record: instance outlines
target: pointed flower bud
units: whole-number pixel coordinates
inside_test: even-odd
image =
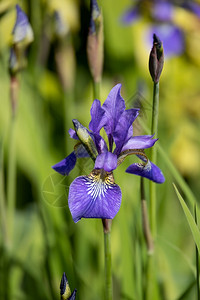
[[[60,291],[61,299],[68,299],[71,294],[71,292],[67,278],[65,272],[64,272],[61,280],[60,287]]]
[[[89,133],[89,132],[78,120],[74,119],[72,121],[74,125],[75,130],[78,137],[81,142],[86,149],[89,154],[94,161],[98,155],[97,149],[93,140]]]
[[[91,0],[90,5],[90,21],[89,34],[91,34],[97,32],[98,32],[99,26],[101,22],[101,13],[96,0]]]
[[[10,73],[13,77],[17,72],[25,68],[27,64],[26,57],[26,50],[29,45],[33,40],[34,39],[33,35],[33,31],[26,15],[22,10],[19,5],[16,5],[16,11],[17,13],[16,20],[12,34],[13,34],[13,45],[10,52],[9,65],[9,69]]]
[[[103,19],[102,14],[99,8],[96,0],[91,0],[90,5],[90,22],[88,38],[87,43],[87,53],[89,66],[94,82],[99,82],[101,79],[103,63],[103,38],[104,40],[103,31]]]
[[[64,272],[61,280],[60,287],[60,292],[61,300],[75,300],[76,296],[76,292],[77,290],[75,289],[72,294],[71,292],[67,278],[65,272]]]
[[[33,40],[34,39],[33,35],[33,31],[31,26],[26,15],[22,10],[19,5],[16,5],[17,16],[15,25],[12,34],[13,32],[13,44],[15,45],[19,45],[19,43],[21,43],[23,44],[19,46],[22,46],[27,47]]]
[[[56,44],[55,51],[55,60],[58,74],[60,81],[61,84],[64,91],[68,91],[73,89],[75,82],[75,72],[76,66],[75,53],[72,41],[71,34],[71,30],[70,26],[68,22],[64,17],[61,10],[55,10],[54,13],[53,17],[54,23],[54,29],[53,31]]]
[[[149,69],[152,79],[154,83],[158,83],[160,78],[161,73],[163,68],[164,62],[164,55],[162,43],[156,34],[153,34],[153,46],[150,53],[149,62]]]
[[[54,14],[55,29],[55,33],[56,37],[61,39],[65,37],[66,37],[70,30],[69,25],[64,20],[61,13],[59,11],[55,11]]]

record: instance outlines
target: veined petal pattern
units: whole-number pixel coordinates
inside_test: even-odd
[[[119,186],[115,184],[112,172],[106,172],[103,170],[95,170],[88,176],[80,176],[75,179],[70,186],[68,200],[69,208],[73,218],[74,222],[78,222],[82,218],[92,218],[113,219],[119,210],[121,203],[121,190]]]

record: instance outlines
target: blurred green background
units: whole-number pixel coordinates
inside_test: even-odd
[[[77,287],[77,299],[104,299],[104,268],[103,235],[101,220],[83,219],[75,225],[72,219],[67,204],[67,191],[70,184],[77,175],[89,173],[92,169],[92,163],[85,160],[77,165],[68,178],[57,175],[50,167],[72,152],[74,143],[69,137],[67,130],[72,126],[71,119],[76,118],[87,128],[90,120],[90,109],[93,99],[92,81],[87,62],[86,45],[89,21],[89,1],[63,0],[36,0],[24,1],[0,0],[0,136],[2,157],[1,174],[4,178],[4,188],[0,193],[7,195],[7,184],[9,141],[11,117],[10,91],[10,80],[8,72],[9,49],[12,41],[12,31],[16,18],[15,4],[18,3],[27,14],[33,28],[35,40],[28,50],[28,67],[18,76],[20,84],[18,112],[16,122],[16,203],[13,227],[9,235],[10,225],[6,216],[6,208],[1,210],[0,255],[0,299],[59,299],[59,286],[62,275],[65,270],[72,290]],[[166,59],[160,83],[159,142],[197,198],[200,194],[200,38],[200,21],[195,16],[178,7],[174,17],[177,24],[183,29],[186,40],[186,49],[182,55]],[[98,0],[104,16],[104,69],[100,92],[102,104],[112,87],[118,82],[122,82],[122,95],[129,108],[138,103],[142,106],[140,117],[147,125],[151,114],[153,85],[148,70],[148,60],[150,49],[144,42],[144,33],[150,22],[144,18],[132,25],[124,26],[120,21],[121,15],[130,5],[130,0]],[[175,300],[182,299],[196,299],[195,276],[195,245],[188,225],[172,185],[176,181],[162,157],[158,154],[158,165],[162,170],[166,179],[165,183],[157,186],[158,199],[157,208],[157,219],[158,227],[156,247],[156,269],[159,286],[159,299]],[[139,185],[139,177],[125,173],[125,168],[133,162],[134,158],[130,157],[115,172],[115,180],[122,189],[122,204],[119,212],[113,221],[112,230],[112,255],[114,299],[144,299],[147,252],[142,231]],[[69,28],[69,34],[64,43],[54,36],[53,15],[55,10],[60,11]],[[59,74],[61,65],[65,73],[65,90]],[[145,134],[138,122],[135,126],[135,133]],[[60,67],[57,57],[60,50],[64,56]]]

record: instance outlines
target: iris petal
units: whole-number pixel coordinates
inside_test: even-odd
[[[83,158],[90,157],[89,153],[88,152],[84,146],[85,145],[79,144],[75,146],[74,151],[75,154],[77,158]]]
[[[152,136],[148,135],[144,136],[136,136],[132,137],[126,142],[121,150],[121,152],[126,151],[124,150],[135,149],[144,149],[152,147],[158,139],[152,139],[153,135]]]
[[[77,291],[75,288],[71,295],[68,299],[69,300],[75,300],[76,299],[76,295]]]
[[[76,156],[74,152],[73,152],[64,159],[58,163],[51,167],[54,169],[54,170],[62,175],[69,175],[70,171],[75,167],[76,161]]]
[[[80,176],[75,179],[70,186],[69,191],[68,202],[70,211],[72,215],[74,222],[78,222],[82,218],[92,218],[113,219],[119,210],[121,203],[121,196],[122,198],[120,187],[114,183],[114,181],[112,173],[107,173],[103,172],[103,177],[102,174],[102,170],[95,170],[88,176]]]
[[[96,134],[92,134],[93,139],[95,142],[96,147],[99,154],[103,152],[107,152],[108,150],[108,149],[107,145],[105,141],[99,134],[95,133]]]
[[[119,154],[122,148],[123,144],[127,141],[127,137],[129,133],[129,130],[132,125],[132,124],[137,117],[139,113],[139,110],[137,109],[128,109],[130,110],[125,110],[122,114],[116,126],[115,130],[113,134],[114,141],[116,145],[116,149],[114,153]]]
[[[74,140],[79,140],[79,139],[75,131],[75,129],[74,131],[71,127],[68,132],[71,138],[76,139]]]
[[[113,170],[117,168],[117,155],[114,154],[110,152],[106,152],[97,156],[95,163],[95,169],[103,169],[107,172],[113,171]]]
[[[95,133],[99,133],[100,129],[104,126],[106,119],[104,115],[105,115],[105,111],[104,110],[101,106],[101,105],[100,101],[96,99],[93,103],[90,111],[91,115],[91,121],[89,125],[89,129]]]
[[[162,183],[166,180],[165,179],[162,172],[156,165],[149,161],[148,161],[146,165],[145,164],[137,163],[130,165],[126,170],[127,173],[129,173],[141,176],[149,179],[157,183]]]
[[[115,129],[121,115],[124,112],[125,108],[125,102],[123,98],[121,97],[120,92],[121,88],[121,84],[117,84],[117,85],[113,87],[103,105],[102,106],[102,107],[105,111],[106,123],[104,127],[107,134],[108,135],[109,143],[110,148],[112,148],[112,135]]]

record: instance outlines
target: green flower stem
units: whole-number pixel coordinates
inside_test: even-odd
[[[68,137],[68,132],[69,130],[72,126],[72,121],[74,114],[74,94],[72,90],[73,89],[70,89],[64,92],[64,94],[63,99],[64,97],[64,128],[65,132],[64,133],[66,138],[65,141],[66,141],[65,146],[65,153],[68,155],[72,149],[73,143],[72,139],[69,140],[67,137]]]
[[[93,79],[93,95],[94,99],[99,99],[100,97],[100,80],[99,82],[95,82]]]
[[[156,261],[157,257],[154,255],[150,255],[148,256],[147,267],[146,280],[145,295],[145,299],[148,300],[152,300],[152,299],[156,300],[160,300],[162,298],[160,298],[158,285],[156,273]]]
[[[1,225],[1,229],[3,241],[4,246],[6,243],[7,245],[7,232],[6,215],[5,196],[4,189],[4,170],[3,165],[4,167],[3,158],[3,143],[1,139],[0,144],[0,215]]]
[[[195,248],[196,252],[196,279],[197,295],[197,300],[200,300],[200,291],[199,276],[199,255],[197,246],[195,247],[196,249]],[[194,207],[194,211],[195,221],[198,226],[197,214],[196,203]]]
[[[157,147],[159,154],[166,165],[171,174],[175,177],[174,178],[177,182],[181,188],[186,197],[189,201],[190,206],[193,207],[196,202],[197,204],[197,200],[194,195],[190,188],[187,184],[170,159],[168,155],[159,143],[158,141],[157,143]],[[144,130],[145,130],[146,134],[150,134],[150,130],[149,129],[140,118],[140,123]],[[197,207],[197,213],[198,211],[198,205]]]
[[[111,300],[113,299],[112,290],[112,275],[111,256],[111,226],[112,220],[104,219],[101,221],[103,222],[104,236],[104,245],[105,263],[105,300]]]
[[[160,155],[164,161],[166,165],[170,171],[172,175],[173,175],[177,182],[180,186],[187,199],[188,199],[191,206],[192,208],[196,202],[197,204],[197,201],[193,193],[190,188],[185,181],[172,162],[165,151],[161,146],[158,142],[158,144],[157,147]],[[197,209],[198,211],[198,206]]]
[[[16,119],[14,116],[11,121],[9,138],[10,138],[9,142],[8,153],[8,166],[7,187],[7,217],[8,231],[9,239],[12,240],[13,229],[14,217],[15,208],[16,180],[16,160],[15,145],[15,141]]]
[[[155,134],[155,138],[157,137],[158,125],[158,121],[159,101],[159,81],[158,83],[154,83],[153,96],[153,105],[152,116],[151,133],[152,135]],[[150,181],[150,222],[153,238],[155,238],[156,234],[156,226],[157,228],[156,221],[156,186],[154,182]],[[156,164],[157,156],[157,149],[156,147],[152,147],[151,150],[151,161],[155,164]]]
[[[10,125],[9,139],[8,152],[8,162],[7,185],[7,222],[8,234],[8,238],[10,242],[12,241],[13,227],[14,219],[16,195],[16,140],[16,122],[18,103],[19,81],[17,77],[15,76],[11,76],[10,81],[10,99],[12,111],[12,115]]]
[[[154,245],[150,229],[148,215],[147,205],[145,197],[144,180],[144,179],[142,176],[140,181],[141,197],[141,201],[142,219],[143,231],[146,244],[148,253],[150,256],[154,251]]]

